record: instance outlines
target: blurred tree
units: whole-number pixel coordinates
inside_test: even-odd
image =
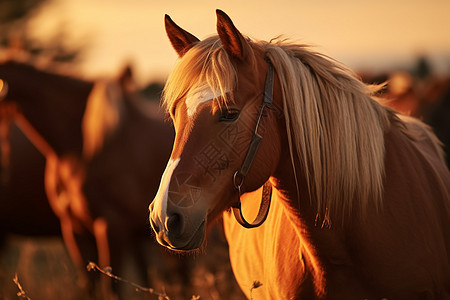
[[[425,79],[431,75],[432,75],[432,68],[430,63],[428,59],[424,56],[420,56],[417,60],[416,64],[414,68],[413,73],[418,79]]]
[[[153,82],[151,83],[150,83],[145,87],[141,90],[141,93],[149,99],[152,100],[159,101],[161,96],[162,91],[164,87],[164,83],[158,82]]]
[[[2,0],[0,3],[0,20],[2,25],[6,24],[10,24],[15,22],[26,17],[29,13],[29,12],[38,7],[47,0]]]
[[[65,26],[61,26],[59,30],[50,41],[47,42],[30,37],[30,23],[46,5],[50,4],[55,0],[0,0],[0,47],[20,52],[24,52],[33,56],[46,55],[51,61],[58,62],[75,62],[80,56],[83,47],[79,46],[72,46],[70,47],[65,44],[66,35],[64,31]]]

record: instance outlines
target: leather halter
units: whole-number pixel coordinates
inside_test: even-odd
[[[272,192],[272,187],[269,181],[264,184],[263,189],[261,204],[257,215],[253,222],[249,223],[244,217],[242,212],[240,199],[241,195],[241,187],[244,181],[245,177],[248,173],[255,157],[260,144],[262,140],[262,136],[258,132],[259,125],[263,114],[264,108],[270,108],[273,100],[273,90],[274,72],[273,67],[270,61],[266,59],[268,66],[268,70],[265,83],[264,97],[257,116],[255,128],[245,157],[239,170],[236,171],[233,176],[233,184],[239,194],[239,199],[238,203],[232,206],[233,213],[238,223],[246,228],[254,228],[263,224],[267,217],[269,211]]]

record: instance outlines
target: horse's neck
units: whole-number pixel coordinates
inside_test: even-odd
[[[163,115],[156,113],[160,106],[146,103],[141,99],[134,95],[124,95],[124,99],[121,99],[120,112],[117,112],[120,119],[110,132],[99,132],[95,138],[104,135],[99,142],[97,155],[106,155],[111,151],[117,151],[126,147],[128,155],[122,158],[123,161],[127,161],[136,168],[145,170],[145,174],[155,172],[154,169],[160,166],[164,169],[166,161],[157,158],[164,157],[168,157],[171,151],[173,132],[171,125],[163,121]],[[92,115],[93,120],[98,122],[98,116]],[[156,142],[159,147],[154,147]],[[92,130],[86,133],[92,134]]]
[[[308,227],[314,225],[316,218],[316,214],[312,204],[313,200],[308,192],[304,171],[299,168],[297,162],[291,163],[290,155],[289,152],[283,149],[284,153],[280,157],[288,157],[288,159],[281,159],[277,169],[271,178],[272,183],[279,195],[278,199],[283,203],[287,210],[290,218],[298,227],[302,226],[299,222],[300,219],[308,223]]]
[[[301,240],[309,245],[308,250],[313,262],[315,258],[317,263],[315,269],[318,275],[321,273],[322,264],[326,261],[334,260],[343,262],[349,260],[347,249],[345,247],[345,241],[344,228],[340,222],[333,223],[334,220],[319,214],[315,205],[314,195],[311,195],[308,191],[305,175],[305,171],[300,167],[300,162],[294,159],[294,163],[291,162],[289,150],[283,149],[286,152],[280,157],[289,157],[289,159],[281,159],[276,171],[270,179],[276,191],[277,196],[276,200],[281,202],[285,209],[286,214]],[[320,252],[320,258],[315,255]]]

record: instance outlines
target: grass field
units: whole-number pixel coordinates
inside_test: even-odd
[[[87,299],[87,295],[77,286],[77,275],[62,241],[59,237],[33,238],[11,236],[7,240],[2,252],[0,268],[0,299],[10,300],[19,298],[17,294],[18,288],[13,281],[16,272],[18,279],[26,293],[32,300],[49,300],[53,299],[76,300]],[[245,299],[234,278],[229,261],[227,248],[225,240],[220,230],[213,230],[210,234],[207,248],[205,253],[187,256],[175,255],[157,246],[153,245],[154,241],[149,241],[145,246],[149,254],[149,261],[148,272],[150,279],[148,286],[159,292],[165,292],[170,299],[190,299],[193,295],[198,296],[202,299]],[[126,288],[127,299],[158,299],[157,296],[144,296],[130,288]],[[186,281],[180,274],[181,268],[188,271],[190,283]],[[127,272],[131,277],[121,276],[125,279],[133,281],[132,265]]]

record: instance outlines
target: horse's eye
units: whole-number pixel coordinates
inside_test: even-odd
[[[237,109],[230,108],[223,111],[219,119],[219,121],[230,122],[230,121],[234,121],[239,117],[240,111]]]

